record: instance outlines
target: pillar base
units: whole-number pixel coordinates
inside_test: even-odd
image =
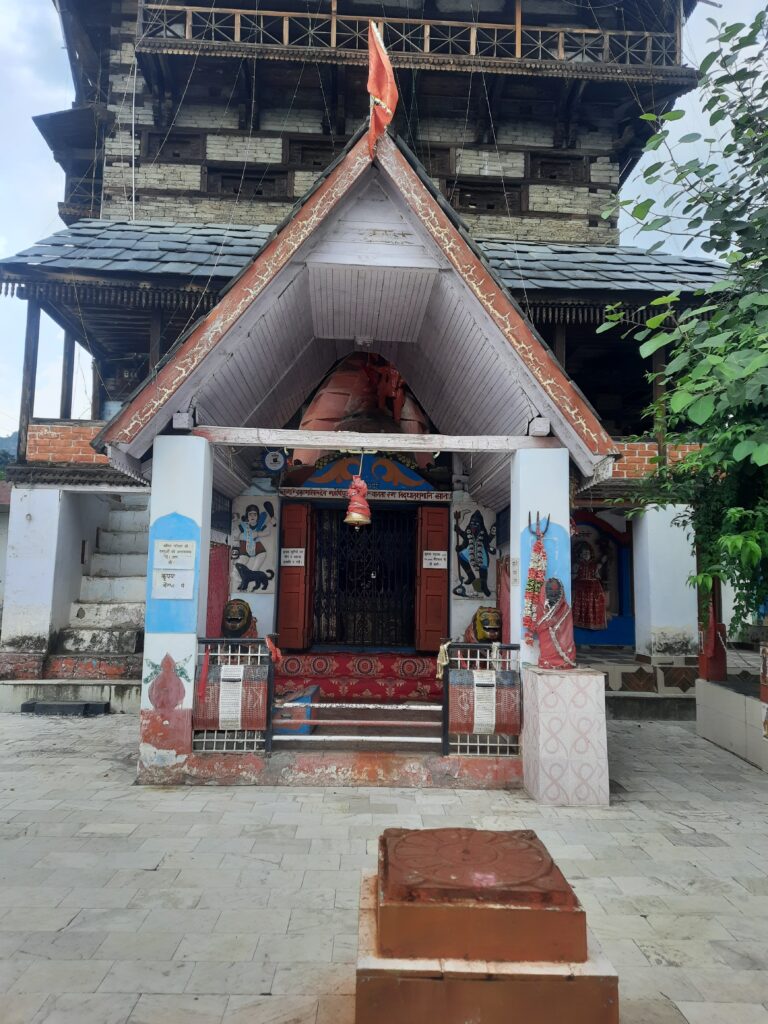
[[[604,677],[602,673],[582,670],[563,671],[545,670],[533,665],[523,665],[523,730],[521,742],[524,787],[536,802],[560,806],[609,806],[609,794]]]

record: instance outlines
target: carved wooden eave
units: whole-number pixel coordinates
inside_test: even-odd
[[[579,63],[570,61],[537,60],[414,53],[400,53],[390,52],[392,67],[418,70],[475,73],[482,72],[523,77],[565,79],[582,79],[596,81],[666,84],[692,90],[698,84],[698,74],[695,69],[681,66],[626,65],[606,63]],[[359,51],[227,42],[143,39],[136,51],[146,54],[165,54],[263,60],[272,61],[306,62],[367,67],[369,54],[364,50]]]
[[[552,429],[583,474],[590,477],[599,463],[615,454],[615,446],[581,392],[568,377],[484,259],[453,212],[442,201],[415,158],[387,135],[379,141],[374,165],[369,157],[367,134],[352,141],[347,150],[235,281],[216,305],[179,344],[153,378],[147,381],[93,443],[95,447],[116,446],[139,458],[148,450],[155,435],[168,424],[175,412],[192,408],[232,359],[245,358],[243,344],[247,336],[251,350],[257,343],[252,336],[260,317],[279,300],[285,310],[289,289],[307,287],[299,282],[312,279],[313,246],[346,214],[341,203],[379,185],[385,201],[397,204],[431,255],[419,271],[409,270],[410,279],[424,274],[447,284],[481,337],[495,368],[493,381],[478,379],[466,383],[472,389],[514,387],[537,413],[551,419]],[[422,375],[422,388],[433,388],[410,345],[410,369],[400,368],[419,396],[411,375]],[[297,388],[284,368],[259,386]],[[403,251],[392,244],[382,270],[402,268]],[[510,390],[494,396],[491,414],[502,418]],[[477,433],[525,433],[525,420],[521,429],[477,429]],[[256,420],[218,423],[222,426],[266,426]],[[306,347],[340,335],[315,334]],[[440,430],[453,434],[472,432],[449,424]]]
[[[115,306],[139,309],[156,309],[206,312],[215,306],[218,293],[203,286],[159,282],[152,284],[142,281],[86,277],[70,272],[60,275],[51,274],[41,270],[45,277],[16,272],[0,271],[0,294],[16,296],[22,299],[32,299],[46,303],[84,304],[98,306]]]

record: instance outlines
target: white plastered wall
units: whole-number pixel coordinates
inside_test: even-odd
[[[637,654],[666,659],[696,655],[698,648],[698,614],[696,590],[688,584],[688,579],[695,571],[695,559],[690,540],[684,529],[674,523],[674,518],[684,510],[681,506],[670,506],[663,509],[649,509],[634,519],[634,594]]]

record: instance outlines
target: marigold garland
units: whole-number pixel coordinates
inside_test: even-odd
[[[542,531],[537,528],[535,542],[532,549],[525,590],[523,609],[524,642],[528,645],[533,645],[537,639],[536,624],[538,612],[539,596],[545,580],[547,567],[547,560]]]

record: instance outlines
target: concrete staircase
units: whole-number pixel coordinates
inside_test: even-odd
[[[72,603],[69,626],[60,632],[55,652],[46,660],[45,673],[46,678],[134,678],[140,678],[143,646],[149,518],[147,495],[124,495],[109,513],[108,529],[99,531],[97,547],[92,557],[90,574],[82,577],[79,601]]]

